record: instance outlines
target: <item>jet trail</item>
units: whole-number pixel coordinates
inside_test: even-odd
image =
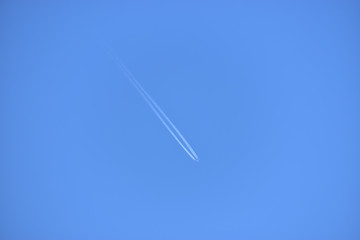
[[[178,143],[191,158],[196,161],[199,161],[198,157],[193,149],[180,132],[159,106],[136,79],[133,75],[126,67],[117,56],[113,54],[114,59],[115,59],[117,64],[120,68],[122,72],[143,98],[150,107],[155,114],[170,133]]]

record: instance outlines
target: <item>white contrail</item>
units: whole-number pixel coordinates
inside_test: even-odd
[[[122,72],[135,88],[147,103],[155,114],[170,133],[179,144],[190,157],[195,161],[199,161],[197,155],[193,149],[180,132],[159,106],[145,90],[132,74],[120,60],[116,55],[113,55],[116,61]]]
[[[137,88],[141,90],[147,98],[153,105],[160,114],[161,116],[165,118],[165,119],[175,131],[176,133],[180,138],[195,158],[197,159],[198,157],[194,150],[193,149],[180,132],[159,106],[145,90],[132,74],[123,64],[124,71],[125,70],[133,81],[133,84],[137,86]]]

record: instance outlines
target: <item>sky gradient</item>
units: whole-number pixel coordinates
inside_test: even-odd
[[[181,1],[173,2],[110,1],[85,3],[67,1],[60,3],[39,0],[34,3],[19,1],[1,1],[0,15],[0,238],[5,240],[160,239],[313,239],[352,240],[360,239],[360,5],[357,1],[245,1]],[[128,80],[107,52],[109,45],[184,135],[199,156],[200,162],[193,161],[176,142]]]

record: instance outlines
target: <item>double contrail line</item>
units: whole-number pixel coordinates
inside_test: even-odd
[[[128,69],[117,56],[113,53],[112,55],[116,63],[120,68],[120,69],[125,76],[138,92],[146,102],[154,113],[159,119],[173,137],[189,156],[195,161],[199,161],[198,156],[190,145],[184,137],[168,117],[164,112],[159,106],[147,92]]]

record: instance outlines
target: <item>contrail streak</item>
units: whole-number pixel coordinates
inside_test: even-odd
[[[122,72],[143,98],[150,107],[154,113],[178,143],[191,158],[196,161],[199,161],[198,157],[193,149],[180,132],[159,106],[136,79],[134,76],[126,67],[116,55],[113,55],[114,59],[115,59],[117,64],[120,68]]]
[[[125,70],[133,81],[136,86],[142,91],[147,98],[153,105],[160,114],[161,116],[165,118],[166,122],[170,124],[170,126],[174,129],[176,133],[180,138],[195,158],[197,159],[198,157],[194,150],[193,149],[180,132],[172,122],[163,111],[159,106],[145,90],[132,74],[124,65],[123,66]]]

